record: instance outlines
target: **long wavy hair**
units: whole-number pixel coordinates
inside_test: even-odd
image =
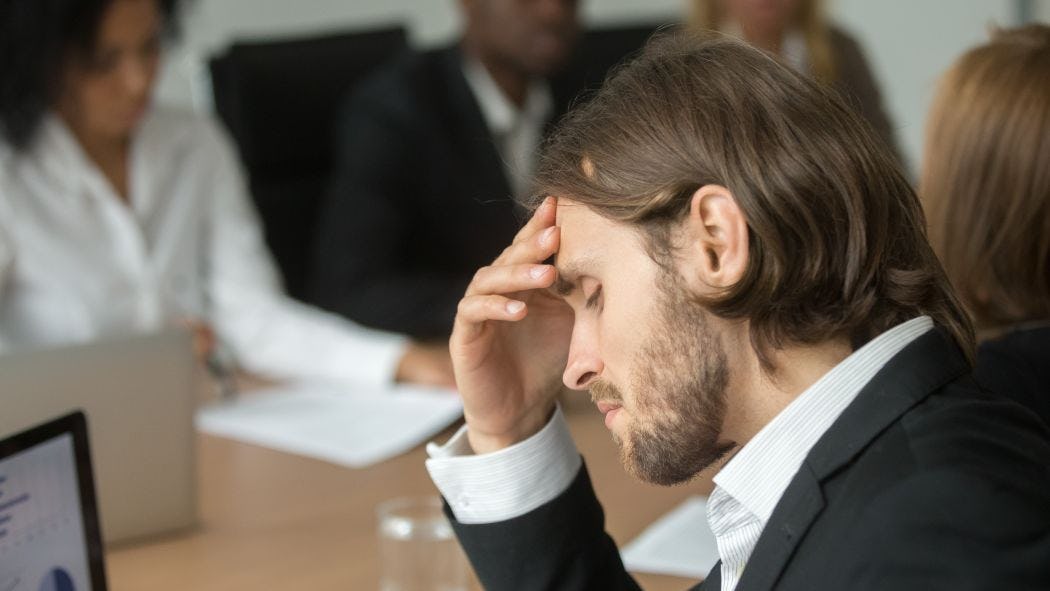
[[[1015,324],[1050,320],[1050,26],[1032,25],[995,34],[990,42],[965,53],[943,77],[929,116],[920,192],[928,210],[931,239],[956,289],[980,328],[993,331]]]
[[[749,233],[749,267],[738,283],[699,303],[716,316],[749,320],[753,348],[766,368],[773,370],[771,350],[847,337],[856,347],[905,320],[926,314],[949,333],[972,361],[975,347],[974,329],[926,238],[926,223],[920,202],[889,149],[834,91],[742,42],[730,39],[699,40],[692,34],[662,36],[650,42],[640,57],[620,68],[591,100],[568,114],[546,145],[537,170],[537,191],[526,205],[535,205],[544,194],[565,197],[586,206],[602,216],[636,226],[648,242],[653,259],[659,263],[674,255],[673,228],[688,216],[690,200],[697,189],[710,183],[727,187],[746,217]]]

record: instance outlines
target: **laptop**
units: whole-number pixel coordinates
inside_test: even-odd
[[[86,423],[83,413],[76,412],[0,440],[0,590],[65,591],[79,590],[104,591],[106,587],[103,546],[100,537]]]
[[[102,537],[108,545],[185,529],[197,521],[196,444],[193,417],[200,376],[191,348],[190,336],[180,330],[43,350],[16,352],[0,357],[0,435],[20,431],[53,417],[81,408],[92,426],[90,435],[100,511]]]

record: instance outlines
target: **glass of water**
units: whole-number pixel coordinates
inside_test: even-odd
[[[403,497],[384,502],[377,507],[382,578],[380,585],[380,591],[468,591],[468,572],[466,559],[442,510],[442,504],[437,496],[425,497]]]

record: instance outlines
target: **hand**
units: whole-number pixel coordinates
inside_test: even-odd
[[[410,342],[398,365],[395,379],[399,382],[407,382],[425,385],[454,388],[455,382],[452,365],[448,348],[445,343],[435,344],[423,344],[415,342]]]
[[[554,266],[541,264],[558,250],[560,239],[559,229],[555,225],[556,201],[549,197],[493,264],[478,271],[460,303],[450,342],[450,349],[457,382],[463,400],[469,440],[476,453],[486,453],[507,447],[538,432],[549,420],[555,397],[561,388],[560,376],[565,367],[573,323],[573,312],[565,302],[548,291],[557,276]]]
[[[217,343],[217,338],[210,324],[201,320],[190,318],[183,318],[178,321],[178,325],[190,332],[193,351],[195,357],[201,364],[206,364],[209,358],[216,349]]]

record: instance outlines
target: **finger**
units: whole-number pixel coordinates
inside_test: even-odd
[[[560,244],[560,229],[556,226],[549,226],[527,240],[514,243],[507,247],[494,262],[492,266],[502,266],[542,262],[557,252]]]
[[[527,315],[526,303],[500,295],[489,294],[487,295],[473,295],[464,297],[459,304],[455,321],[456,329],[472,329],[485,322],[494,320],[499,321],[518,321]]]
[[[513,265],[484,267],[476,273],[472,282],[466,291],[467,295],[484,294],[502,294],[537,289],[544,289],[552,285],[557,275],[551,265],[523,264]]]
[[[541,203],[528,222],[518,232],[515,236],[513,241],[514,243],[526,240],[531,236],[547,227],[555,225],[556,215],[556,198],[549,196]]]

